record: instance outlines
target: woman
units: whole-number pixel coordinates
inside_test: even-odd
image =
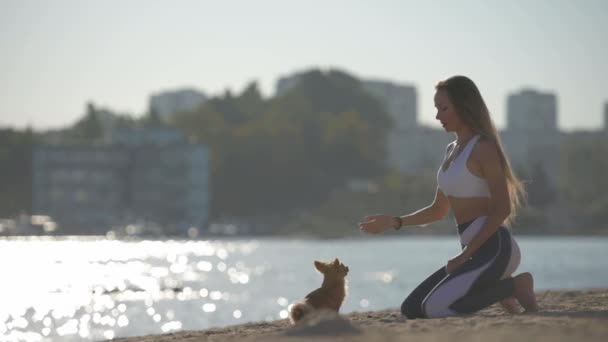
[[[519,248],[506,225],[514,215],[524,194],[523,187],[513,173],[489,114],[487,107],[476,85],[468,77],[455,76],[437,84],[434,100],[437,111],[436,117],[447,132],[455,132],[456,140],[447,146],[446,155],[437,175],[438,186],[434,202],[429,206],[406,216],[373,215],[366,217],[365,222],[360,223],[361,230],[368,233],[379,233],[390,228],[398,229],[403,226],[425,225],[444,218],[451,208],[457,222],[462,252],[426,279],[406,298],[401,308],[402,314],[408,318],[429,318],[453,316],[475,312],[499,301],[509,313],[518,313],[517,302],[527,311],[536,311],[538,307],[533,289],[533,279],[530,273],[523,273],[511,278],[520,261]]]

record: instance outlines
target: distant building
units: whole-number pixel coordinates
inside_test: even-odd
[[[385,107],[388,113],[392,118],[395,124],[394,128],[398,130],[408,130],[417,127],[417,96],[415,87],[408,85],[401,85],[385,81],[362,81],[363,86],[367,92],[371,94],[379,100]]]
[[[57,221],[63,233],[79,233],[102,234],[111,226],[141,219],[168,227],[166,233],[184,233],[191,225],[205,229],[209,213],[209,185],[210,161],[206,146],[186,143],[184,139],[171,141],[135,138],[114,144],[98,146],[41,146],[35,149],[33,156],[33,213],[50,216]],[[145,137],[155,136],[140,132]],[[134,138],[139,134],[133,133]]]
[[[290,90],[297,86],[298,83],[300,82],[301,74],[296,74],[287,76],[283,77],[280,77],[276,84],[276,91],[275,95],[280,96],[286,93]]]
[[[149,103],[149,109],[151,113],[153,112],[159,115],[160,118],[164,121],[168,121],[171,115],[176,113],[190,111],[194,110],[203,104],[208,99],[203,93],[193,89],[181,89],[181,90],[161,92],[150,96]]]
[[[507,99],[507,130],[524,132],[557,131],[557,100],[555,94],[549,93],[542,93],[534,90],[526,89],[514,94],[509,95]]]
[[[128,171],[130,160],[129,151],[110,146],[87,147],[75,146],[42,146],[34,149],[33,160],[33,214],[48,215],[52,217],[62,225],[86,228],[108,226],[128,211],[129,196],[129,184]]]
[[[210,167],[208,150],[205,146],[198,144],[182,144],[165,146],[147,146],[136,148],[132,156],[132,162],[130,172],[131,181],[130,202],[134,217],[156,222],[165,225],[175,225],[177,230],[182,232],[190,226],[204,228],[208,219],[210,202],[209,189]]]
[[[557,185],[559,174],[550,170],[558,170],[560,161],[560,146],[562,137],[558,129],[557,96],[552,93],[545,93],[529,89],[524,89],[507,97],[507,129],[501,135],[506,150],[516,171],[529,177],[539,170],[548,177],[548,182],[552,185]]]
[[[129,146],[148,145],[158,145],[181,144],[186,144],[186,138],[183,133],[183,132],[175,128],[164,126],[153,126],[151,127],[123,128],[115,128],[110,131],[110,136],[107,141],[112,145],[125,145]]]
[[[537,181],[532,178],[534,173],[540,170],[547,179],[547,183],[553,186],[557,186],[560,174],[554,170],[559,170],[560,166],[560,147],[564,139],[564,134],[557,131],[553,131],[549,130],[545,132],[541,131],[535,132],[515,131],[507,130],[501,132],[502,141],[507,154],[515,171],[527,181]]]
[[[608,102],[606,102],[604,106],[604,130],[607,131],[608,131]]]
[[[442,130],[425,127],[421,127],[407,131],[395,130],[389,133],[388,146],[388,165],[398,170],[403,173],[418,173],[424,171],[434,170],[438,169],[445,155],[446,146],[456,138]]]

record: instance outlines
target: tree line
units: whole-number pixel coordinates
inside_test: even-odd
[[[262,96],[256,83],[251,83],[236,95],[229,91],[209,99],[196,110],[174,114],[168,122],[162,122],[153,111],[137,119],[129,115],[112,114],[114,127],[133,127],[151,125],[166,125],[180,129],[191,140],[209,146],[211,161],[211,220],[230,218],[263,222],[275,217],[278,230],[321,232],[325,229],[353,229],[358,216],[380,211],[403,212],[429,203],[435,190],[434,169],[414,175],[402,175],[386,166],[388,132],[393,122],[382,104],[365,91],[357,78],[338,70],[311,70],[298,75],[298,83],[283,94],[268,98]],[[559,184],[552,186],[543,182],[545,169],[533,169],[531,177],[539,181],[528,184],[529,208],[522,213],[522,223],[543,224],[543,210],[553,205],[566,206],[591,225],[606,222],[608,210],[608,182],[604,176],[608,171],[608,163],[604,157],[608,152],[608,140],[604,134],[591,139],[567,139],[562,145]],[[61,130],[41,132],[4,128],[0,130],[0,217],[10,217],[22,212],[31,213],[32,150],[35,145],[51,141],[75,144],[88,144],[99,142],[103,133],[99,109],[90,103],[83,117]],[[373,191],[349,190],[347,185],[353,180],[365,180],[376,186]]]

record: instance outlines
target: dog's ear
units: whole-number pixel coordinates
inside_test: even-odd
[[[317,270],[322,273],[325,273],[326,268],[326,264],[320,261],[314,261],[314,265]]]
[[[349,271],[349,267],[347,266],[345,266],[345,271],[347,275]]]
[[[338,258],[335,258],[334,262],[333,262],[336,266],[340,264],[340,262]]]

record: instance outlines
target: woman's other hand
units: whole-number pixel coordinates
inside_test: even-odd
[[[359,223],[359,227],[361,231],[368,233],[375,234],[381,233],[386,230],[390,228],[394,228],[398,224],[394,216],[379,214],[375,215],[366,216],[364,222]]]
[[[451,274],[461,267],[469,258],[468,256],[462,253],[449,260],[446,266],[446,273]]]

